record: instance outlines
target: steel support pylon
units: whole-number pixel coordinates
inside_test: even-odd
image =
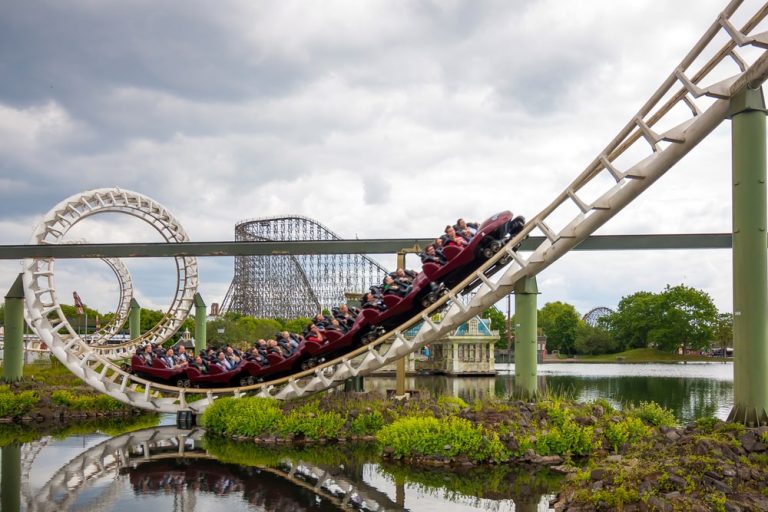
[[[526,397],[534,397],[538,392],[537,367],[537,300],[538,290],[535,276],[524,278],[517,282],[514,288],[515,294],[515,390]]]
[[[766,234],[767,214],[766,183],[766,133],[765,106],[761,89],[746,89],[731,100],[732,138],[733,281],[734,347],[734,404],[728,420],[751,426],[768,423],[768,276],[768,239]]]
[[[24,290],[21,273],[17,278],[5,297],[5,320],[3,370],[3,378],[6,382],[20,380],[23,375],[23,365],[24,343],[23,339],[24,323]]]

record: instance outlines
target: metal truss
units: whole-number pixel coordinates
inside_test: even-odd
[[[221,312],[230,311],[261,318],[287,318],[310,317],[325,308],[330,309],[345,301],[345,292],[360,293],[381,282],[387,271],[371,258],[361,254],[272,254],[264,255],[235,256],[234,278],[222,304]],[[235,241],[279,241],[342,240],[337,234],[315,220],[300,216],[277,216],[240,221],[235,227]]]

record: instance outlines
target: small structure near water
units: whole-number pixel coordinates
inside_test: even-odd
[[[496,374],[494,350],[496,342],[500,339],[499,332],[490,328],[490,319],[483,319],[477,316],[460,326],[449,335],[434,342],[420,352],[409,354],[406,359],[406,374],[424,373],[453,375],[464,375],[491,376]],[[379,373],[395,373],[395,364],[383,366]],[[418,331],[418,327],[405,332],[405,337],[411,339]]]

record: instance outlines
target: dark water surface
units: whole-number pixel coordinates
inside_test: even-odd
[[[2,489],[4,510],[9,507],[7,498],[18,490],[18,509],[28,511],[148,511],[161,510],[192,511],[272,511],[399,510],[456,512],[489,510],[496,511],[544,511],[557,491],[559,478],[545,473],[531,475],[509,465],[454,472],[435,469],[421,470],[381,462],[374,447],[319,447],[302,450],[264,449],[250,443],[236,443],[205,439],[200,431],[177,431],[173,426],[174,416],[164,416],[160,428],[146,428],[129,434],[117,435],[113,424],[108,429],[84,428],[76,434],[66,434],[2,448]],[[682,423],[703,415],[727,416],[733,401],[733,364],[655,365],[615,364],[552,364],[539,366],[540,386],[585,401],[606,397],[617,405],[653,400],[672,410]],[[506,397],[514,392],[513,366],[501,365],[497,377],[461,378],[430,376],[408,377],[407,387],[431,393],[459,396],[467,400],[492,396]],[[378,377],[365,379],[365,388],[383,390],[394,388],[394,377]],[[0,427],[0,434],[9,438],[8,427]]]

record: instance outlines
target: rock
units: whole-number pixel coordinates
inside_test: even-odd
[[[559,465],[551,466],[550,469],[552,471],[561,474],[573,474],[579,471],[577,467],[565,464],[566,465]]]
[[[740,512],[742,511],[741,507],[730,502],[726,502],[725,504],[725,508],[726,512]]]
[[[614,454],[616,455],[610,455],[604,460],[609,463],[618,463],[622,461],[622,455],[618,454]]]
[[[681,436],[674,430],[668,430],[664,435],[666,439],[667,439],[673,442],[679,440]]]
[[[655,496],[650,496],[647,501],[649,507],[653,510],[661,512],[672,512],[673,508],[671,504],[662,498]]]
[[[686,480],[683,478],[675,474],[670,474],[667,479],[667,482],[672,486],[676,488],[681,490],[685,489],[686,485]]]
[[[607,473],[605,469],[597,468],[598,469],[593,469],[590,474],[590,476],[591,480],[595,481],[604,479]]]
[[[717,490],[718,490],[724,493],[728,493],[732,492],[732,488],[728,485],[721,481],[711,477],[707,475],[704,475],[703,482]]]
[[[768,450],[768,446],[760,441],[760,439],[755,431],[750,431],[741,436],[740,441],[742,445],[747,452],[760,452]]]
[[[548,456],[538,456],[533,458],[531,462],[535,464],[544,465],[557,465],[563,463],[563,458],[558,455],[552,455]]]

